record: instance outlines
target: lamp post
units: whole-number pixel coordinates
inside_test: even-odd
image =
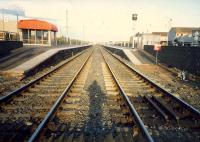
[[[135,14],[132,14],[133,28],[133,37],[132,41],[133,39],[132,44],[132,48],[135,48],[134,43],[134,35],[136,24],[136,22],[138,18],[138,14],[134,13]]]

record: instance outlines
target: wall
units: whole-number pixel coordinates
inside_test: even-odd
[[[172,43],[176,36],[176,31],[173,27],[172,30],[171,28],[168,34],[168,41]]]
[[[17,48],[23,47],[23,42],[21,41],[0,41],[0,55],[8,54],[11,50],[13,50]]]
[[[30,70],[25,72],[25,76],[28,76],[33,75],[43,69],[48,67],[57,65],[59,62],[69,58],[69,57],[73,57],[72,56],[77,54],[78,53],[91,47],[92,46],[88,45],[86,46],[82,46],[75,48],[68,49],[66,50],[62,50],[57,53],[54,55],[50,57],[46,60],[37,65],[37,67],[34,67]]]
[[[165,42],[167,38],[168,37],[159,35],[149,33],[145,33],[145,34],[140,35],[142,36],[135,37],[135,40],[134,41],[137,48],[143,49],[144,45],[153,45],[159,43],[164,40]]]
[[[175,67],[181,70],[185,70],[189,72],[190,73],[195,74],[199,76],[200,76],[200,47],[177,47],[170,46],[166,47],[162,47],[161,51],[159,52],[158,57],[159,62],[163,63],[169,66]],[[146,51],[155,57],[156,52],[154,51],[154,47],[149,45],[145,45],[144,48],[145,52]]]
[[[104,47],[111,52],[129,61],[129,59],[126,55],[122,49],[118,49],[113,47],[110,47],[106,45]]]
[[[143,44],[144,45],[153,45],[157,43],[160,43],[160,35],[146,34],[144,34],[143,37],[143,42],[142,40]]]

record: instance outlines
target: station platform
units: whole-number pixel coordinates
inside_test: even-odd
[[[165,65],[161,63],[159,63],[156,65],[155,61],[155,57],[154,57],[145,51],[140,49],[133,49],[129,47],[123,47],[107,45],[103,45],[106,47],[123,51],[123,52],[133,65],[135,66],[139,69],[143,71],[148,70],[150,71],[151,69],[154,73],[154,70],[157,70],[158,66],[164,70],[161,71],[166,73],[164,74],[168,74],[169,73],[173,75],[173,76],[177,76],[179,71],[178,70],[173,68],[169,68]],[[166,72],[167,70],[168,72],[168,73]]]
[[[1,74],[12,76],[23,76],[29,72],[30,72],[46,61],[58,54],[61,51],[68,51],[81,48],[87,47],[90,45],[84,45],[82,46],[64,47],[53,48],[47,49],[46,48],[42,50],[37,52],[38,54],[34,56],[32,56],[29,55],[34,51],[30,50],[25,53],[22,53],[26,55],[22,55],[17,58],[11,57],[9,57],[11,65],[12,63],[13,62],[18,62],[16,61],[21,59],[19,58],[25,56],[29,56],[28,61],[25,57],[26,61],[20,63],[22,64],[17,64],[17,66],[10,68],[7,69],[5,68],[0,71]],[[41,46],[40,48],[42,48]]]
[[[123,49],[124,52],[133,64],[138,65],[144,64],[141,62],[143,61],[139,61],[141,60],[137,57],[135,57],[137,56],[130,51],[132,50],[127,49]]]
[[[123,51],[123,52],[130,61],[135,65],[139,65],[152,64],[152,62],[151,62],[140,55],[136,49],[132,49],[127,47],[122,47],[107,45],[103,45],[110,48],[117,49]]]
[[[21,47],[17,49],[13,50],[8,54],[1,55],[0,58],[0,70],[3,71],[13,68],[21,64],[38,55],[49,50],[50,49],[52,48],[35,47],[37,46],[33,47],[33,46],[31,47]]]

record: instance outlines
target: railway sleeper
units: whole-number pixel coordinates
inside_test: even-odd
[[[119,91],[107,91],[107,96],[119,96]]]
[[[71,109],[80,109],[82,107],[78,104],[71,104],[73,103],[69,104],[63,103],[61,106],[62,110]]]
[[[48,85],[44,85],[42,84],[33,86],[36,88],[36,87],[42,89],[53,89],[51,90],[56,89],[65,88],[66,86],[66,84],[69,84],[67,83],[65,84],[59,85],[50,84]]]
[[[70,90],[70,92],[76,93],[80,93],[83,92],[83,88],[77,87],[72,87]]]
[[[27,97],[31,96],[35,96],[43,98],[44,97],[56,97],[60,95],[57,93],[42,93],[32,92],[34,93],[30,92],[24,92],[20,94],[21,96],[26,97],[27,95]]]
[[[62,142],[66,141],[67,142],[71,142],[75,141],[79,142],[88,141],[88,142],[90,141],[103,142],[101,141],[108,142],[130,142],[134,141],[135,138],[134,137],[132,134],[132,130],[130,128],[126,127],[118,127],[113,130],[104,134],[99,135],[95,134],[89,134],[91,133],[77,131],[76,129],[71,131],[67,130],[65,132],[57,134],[58,133],[52,133],[51,135],[47,136],[43,136],[43,140],[41,141],[47,141]]]
[[[80,97],[82,94],[82,92],[74,93],[76,92],[69,92],[67,95],[67,96],[72,97]]]
[[[70,121],[74,120],[74,118],[76,114],[74,110],[61,110],[63,111],[59,111],[56,115],[57,118],[60,118],[58,119],[64,123],[70,122]]]
[[[117,91],[118,90],[115,86],[113,87],[106,87],[106,90],[109,91]]]
[[[6,120],[12,117],[13,118],[18,118],[16,119],[23,118],[30,118],[31,116],[31,114],[26,113],[24,114],[20,113],[16,113],[11,115],[11,114],[0,113],[0,119],[5,119]]]
[[[40,83],[44,83],[42,82],[49,84],[56,83],[54,82],[59,82],[59,84],[65,84],[67,80],[68,80],[70,79],[65,80],[61,79],[49,79],[51,78],[48,79],[40,80]]]
[[[69,98],[65,98],[63,102],[64,103],[68,103],[66,104],[71,103],[77,103],[81,100],[80,99],[79,97],[67,97]]]
[[[34,93],[36,94],[37,92],[37,94],[42,93],[56,93],[61,94],[64,90],[64,88],[55,89],[51,88],[53,89],[48,88],[44,89],[36,88],[31,88],[29,89],[25,92]]]
[[[84,84],[75,84],[71,87],[74,88],[83,88],[84,86]]]
[[[44,82],[40,82],[36,83],[37,85],[50,86],[52,85],[57,86],[66,86],[67,83],[65,81],[64,83],[60,82],[48,82],[42,81]],[[70,80],[70,79],[69,78],[69,80]]]

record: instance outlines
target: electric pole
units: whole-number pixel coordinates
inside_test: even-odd
[[[86,26],[82,25],[82,36],[81,45],[85,44],[84,43],[85,37],[85,27]]]

